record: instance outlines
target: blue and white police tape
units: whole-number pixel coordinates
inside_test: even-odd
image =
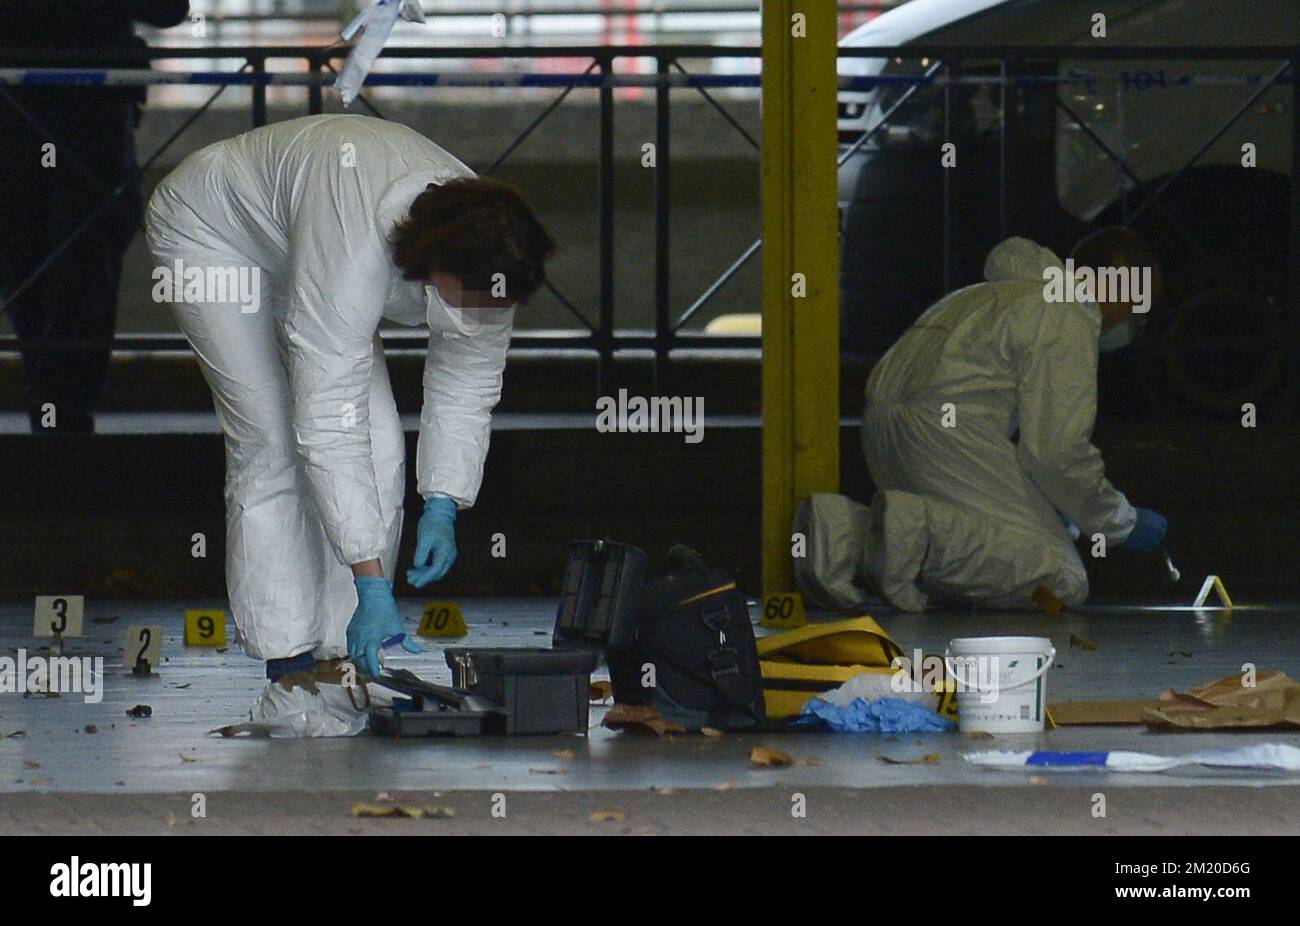
[[[1051,751],[988,751],[964,754],[963,758],[972,764],[987,768],[1005,770],[1064,771],[1097,770],[1132,772],[1162,772],[1176,768],[1197,765],[1215,768],[1300,772],[1300,748],[1280,743],[1265,743],[1246,747],[1189,753],[1173,756],[1165,756],[1125,751],[1085,752]]]

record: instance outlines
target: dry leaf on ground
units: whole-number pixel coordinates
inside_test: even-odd
[[[761,767],[786,767],[795,763],[792,757],[782,751],[765,747],[754,747],[750,756],[751,764]]]
[[[922,757],[913,759],[900,759],[882,755],[878,756],[879,760],[887,764],[896,765],[928,765],[939,764],[941,757],[937,754],[928,754]]]
[[[606,714],[601,724],[607,728],[634,733],[650,733],[661,736],[673,733],[684,733],[685,729],[680,725],[664,720],[653,705],[637,705],[615,704]]]

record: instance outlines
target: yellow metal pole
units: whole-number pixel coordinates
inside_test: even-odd
[[[763,0],[762,106],[763,294],[762,350],[763,478],[763,595],[792,588],[790,526],[797,501],[811,492],[839,489],[839,349],[836,106],[837,13],[835,0]]]

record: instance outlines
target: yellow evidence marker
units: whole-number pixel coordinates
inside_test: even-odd
[[[35,617],[33,635],[37,637],[81,637],[84,611],[84,596],[76,595],[62,596],[35,596]]]
[[[417,632],[419,636],[430,638],[459,638],[468,635],[468,629],[460,605],[450,601],[432,601],[425,606]]]
[[[197,609],[185,610],[184,637],[184,645],[200,647],[223,647],[227,645],[226,632],[226,616],[224,610],[214,609],[209,610]]]
[[[1192,605],[1193,608],[1203,608],[1212,590],[1219,598],[1222,609],[1232,610],[1233,604],[1220,577],[1216,575],[1207,575]]]
[[[793,629],[805,626],[807,622],[805,607],[800,592],[769,593],[764,597],[762,613],[759,623],[760,627],[771,629]]]

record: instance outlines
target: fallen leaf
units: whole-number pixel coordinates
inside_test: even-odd
[[[781,751],[764,747],[754,747],[750,756],[751,764],[761,767],[785,767],[793,764],[793,759],[787,754]]]
[[[970,731],[972,732],[962,733],[963,736],[970,739],[992,739],[995,737],[992,733],[985,731]]]
[[[1032,602],[1048,616],[1054,616],[1066,610],[1066,605],[1049,589],[1043,585],[1039,585],[1031,596]]]
[[[355,817],[371,817],[386,818],[419,819],[451,818],[455,816],[455,809],[449,806],[406,806],[393,804],[387,805],[377,805],[358,802],[353,805],[350,813]]]
[[[147,718],[152,716],[152,709],[150,705],[139,704],[126,711],[127,716],[135,718]]]
[[[699,732],[704,736],[712,738],[719,738],[724,735],[723,731],[710,727],[702,727]]]
[[[610,681],[604,680],[591,681],[589,687],[589,700],[592,702],[604,702],[612,697],[612,685]]]
[[[1091,651],[1099,650],[1099,644],[1083,637],[1077,634],[1072,634],[1069,638],[1069,644],[1071,648],[1079,648]]]
[[[625,820],[625,814],[620,811],[597,811],[590,814],[590,819],[594,822],[600,823],[605,822],[619,822]]]
[[[26,768],[33,769],[39,768],[41,766],[38,762],[28,759],[24,759],[23,764]]]
[[[36,778],[31,780],[30,785],[37,787],[49,786],[49,780],[42,778]]]
[[[922,757],[914,759],[899,759],[883,755],[878,756],[879,760],[887,764],[896,765],[928,765],[939,764],[941,757],[937,754],[928,754]]]
[[[529,774],[550,775],[567,775],[567,770],[556,768],[529,768]]]
[[[196,757],[188,756],[184,754],[179,754],[180,760],[184,763],[194,763],[199,761]]]
[[[88,734],[94,734],[98,732],[97,726],[92,724],[84,726],[84,732]]]
[[[571,760],[575,758],[575,754],[573,750],[559,750],[552,753],[556,758],[567,760]]]
[[[713,786],[713,789],[719,791],[727,791],[735,789],[735,784],[733,780],[728,779],[717,785]]]
[[[1044,785],[1048,784],[1048,779],[1041,776],[1031,776],[1028,781],[1032,785]]]
[[[609,729],[626,731],[632,733],[650,733],[661,736],[673,733],[685,733],[685,728],[679,724],[671,723],[663,719],[653,705],[629,705],[616,703],[606,714],[601,724]]]

